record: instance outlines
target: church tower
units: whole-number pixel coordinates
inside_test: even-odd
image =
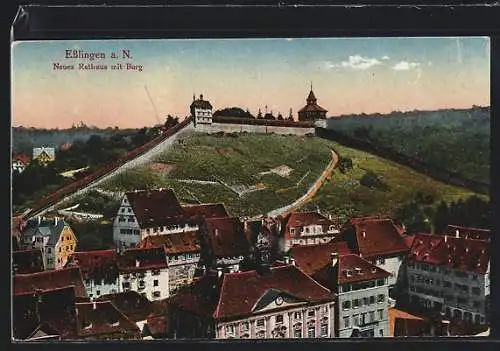
[[[298,111],[299,121],[313,121],[319,119],[326,119],[327,110],[323,108],[317,104],[317,99],[313,91],[312,84],[311,82],[311,86],[309,94],[306,100],[306,104],[303,108]]]

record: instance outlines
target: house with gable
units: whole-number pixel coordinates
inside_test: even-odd
[[[96,250],[98,251],[75,252],[69,258],[66,267],[71,267],[76,266],[80,268],[87,293],[90,299],[95,299],[103,295],[117,293],[120,289],[118,276],[119,274],[117,264],[118,255],[116,250]]]
[[[298,266],[302,271],[311,276],[313,276],[326,266],[330,264],[332,260],[332,254],[336,254],[340,255],[345,254],[351,254],[352,252],[348,247],[346,242],[330,242],[325,244],[321,244],[304,246],[294,246],[290,251],[288,256],[285,256],[285,263],[291,262]]]
[[[55,160],[55,148],[51,147],[41,146],[43,147],[39,147],[33,148],[33,155],[32,160],[37,160],[40,164],[45,165]]]
[[[391,218],[382,218],[375,216],[369,217],[352,218],[342,227],[340,236],[341,240],[346,242],[351,251],[357,254],[362,258],[382,269],[391,273],[388,280],[389,286],[389,293],[391,297],[395,297],[402,293],[400,286],[405,278],[399,273],[402,269],[402,264],[408,253],[409,249],[404,240],[404,229],[395,224]]]
[[[149,236],[142,240],[138,246],[141,248],[161,248],[164,250],[168,265],[169,275],[168,273],[169,283],[169,293],[172,294],[179,288],[192,282],[199,264],[201,253],[199,235],[198,231],[190,231],[188,232]]]
[[[335,302],[330,290],[322,286],[293,265],[274,265],[265,270],[260,271],[252,270],[243,272],[223,273],[222,269],[208,271],[204,276],[188,287],[184,288],[168,300],[170,335],[180,338],[255,339],[274,338],[329,338],[334,337],[335,320],[334,309]]]
[[[40,249],[42,253],[46,269],[60,269],[66,264],[68,257],[76,251],[77,239],[75,234],[68,223],[65,222],[63,218],[54,217],[53,219],[47,219],[40,217],[28,221],[22,233],[22,244],[25,249]]]
[[[388,290],[388,278],[391,274],[355,254],[344,254],[332,253],[330,263],[312,276],[315,280],[333,292],[337,296],[336,323],[336,336],[341,338],[358,337],[389,337]]]
[[[240,263],[249,256],[249,244],[245,236],[243,224],[238,217],[226,217],[222,218],[207,218],[200,227],[201,260],[200,265],[210,268],[222,268],[228,271],[238,271],[240,268]]]
[[[213,108],[211,104],[208,100],[204,100],[202,94],[200,94],[199,98],[195,100],[195,96],[193,94],[193,100],[190,106],[190,113],[193,118],[194,116],[194,122],[195,126],[199,124],[212,124],[212,110]]]
[[[300,212],[292,211],[283,218],[281,227],[284,240],[284,252],[286,252],[295,245],[313,245],[330,242],[338,236],[339,231],[334,221],[324,216],[317,212]]]

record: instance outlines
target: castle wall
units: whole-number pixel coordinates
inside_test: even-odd
[[[196,125],[195,130],[196,132],[211,133],[209,134],[221,132],[228,133],[236,133],[240,132],[257,133],[265,134],[272,133],[284,135],[298,135],[315,134],[315,128],[292,127],[270,126],[254,125],[242,124],[220,123],[213,123],[210,125],[202,125],[200,124]]]

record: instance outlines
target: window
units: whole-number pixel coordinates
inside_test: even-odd
[[[478,280],[478,276],[475,274],[473,274],[472,277],[473,280]]]
[[[128,282],[123,282],[122,285],[123,289],[130,289],[130,283]]]
[[[383,329],[380,329],[379,332],[379,336],[384,336],[384,332]]]
[[[320,308],[320,312],[324,314],[328,312],[328,308],[327,306],[323,306]]]
[[[154,291],[153,293],[153,297],[156,298],[157,298],[161,297],[161,292],[159,291]]]
[[[375,302],[375,296],[370,296],[369,299],[370,304],[374,304]]]
[[[134,222],[134,217],[129,217],[128,220],[128,222]]]
[[[159,281],[158,280],[154,280],[153,282],[153,286],[155,287],[159,286]]]
[[[377,286],[381,286],[385,285],[385,281],[384,279],[380,279],[378,280],[377,281]],[[411,277],[413,277],[412,275]]]
[[[257,327],[264,327],[265,325],[265,320],[263,319],[258,319],[256,322]]]
[[[62,251],[62,248],[60,246],[59,248],[59,253],[63,252]]]
[[[369,305],[369,298],[368,297],[364,297],[363,300],[363,305]]]
[[[345,310],[347,310],[351,308],[351,301],[344,301],[342,304],[342,308]]]
[[[309,310],[308,313],[308,317],[314,317],[315,315],[315,310]]]
[[[234,333],[234,325],[226,325],[225,328],[226,334],[228,334],[233,335]]]
[[[349,328],[350,324],[350,317],[348,316],[344,317],[343,318],[344,328]]]
[[[327,337],[328,335],[328,324],[321,324],[320,329],[320,333],[321,337]]]
[[[305,233],[308,234],[309,234],[309,228],[307,227],[305,227]]]
[[[355,326],[359,326],[359,315],[357,314],[355,315],[353,315],[353,325]]]
[[[309,328],[308,326],[308,338],[315,338],[315,328],[314,326],[310,326]]]
[[[249,324],[248,322],[244,322],[242,323],[241,324],[241,331],[245,332],[249,330]]]
[[[283,315],[276,315],[275,320],[276,323],[283,323]]]
[[[361,325],[365,325],[367,322],[367,313],[365,312],[366,313],[362,313],[361,316],[360,323]]]
[[[154,276],[160,275],[160,270],[153,270],[152,273],[153,277]]]
[[[90,280],[85,280],[85,284],[87,287],[91,285],[91,284]]]
[[[343,292],[347,292],[351,291],[351,286],[350,284],[346,284],[342,286],[342,290]]]
[[[146,230],[147,235],[148,234],[150,234],[150,230],[148,227]]]
[[[379,264],[385,264],[385,258],[380,258],[379,260]]]
[[[256,338],[265,338],[265,331],[260,331],[256,333]]]
[[[101,295],[100,294],[100,290],[97,290],[96,293],[97,296]]]
[[[369,319],[370,317],[369,321],[370,323],[375,321],[375,313],[374,311],[370,311],[369,314]]]
[[[384,310],[382,309],[380,309],[377,311],[379,320],[383,320],[384,318]]]
[[[379,294],[377,297],[377,302],[379,303],[383,303],[385,299],[385,295],[383,294]]]
[[[294,319],[301,319],[302,317],[302,316],[301,312],[294,312]]]
[[[51,250],[52,251],[50,247],[47,248],[47,253],[50,254],[51,254]]]
[[[294,329],[294,337],[297,338],[302,338],[302,331],[301,327]]]
[[[359,306],[359,299],[354,299],[353,302],[353,308],[358,308]]]

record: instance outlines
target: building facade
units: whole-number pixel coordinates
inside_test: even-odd
[[[119,292],[135,291],[152,301],[166,299],[169,295],[169,275],[168,266],[164,252],[162,248],[148,248],[146,249],[136,248],[126,250],[119,255],[117,263],[118,267],[118,284],[120,288]]]
[[[43,147],[33,148],[33,156],[32,158],[37,160],[40,164],[44,165],[55,160],[55,148],[42,146]]]
[[[193,101],[190,106],[190,113],[194,118],[194,122],[195,126],[199,124],[212,124],[212,110],[213,108],[209,101],[203,99],[203,95],[199,95],[199,99],[195,99],[195,97],[193,94]]]
[[[335,318],[334,299],[330,291],[316,282],[293,265],[275,265],[265,272],[249,271],[234,273],[224,273],[220,270],[216,272],[211,271],[194,283],[191,288],[180,291],[169,300],[170,322],[170,334],[181,338],[205,337],[221,339],[244,338],[256,339],[311,338],[334,338]]]
[[[402,293],[400,286],[402,282],[400,274],[404,268],[402,264],[408,253],[409,249],[404,240],[404,229],[398,226],[389,218],[371,217],[364,217],[360,218],[353,218],[342,227],[341,234],[342,240],[347,242],[350,249],[364,259],[384,270],[390,273],[388,280],[390,297],[394,299]]]
[[[296,245],[316,245],[330,242],[338,236],[339,231],[334,222],[317,212],[296,212],[294,211],[283,218],[281,227],[283,232],[284,244],[284,251],[286,252],[292,247]]]
[[[77,242],[76,236],[69,225],[61,218],[56,217],[52,219],[44,219],[37,217],[36,219],[28,221],[27,225],[22,233],[23,247],[27,249],[41,249],[46,269],[59,269],[65,266],[69,256],[73,254],[76,250]]]
[[[201,251],[197,230],[191,232],[187,232],[172,234],[153,236],[146,237],[139,245],[140,248],[148,248],[159,247],[164,249],[167,260],[169,273],[168,275],[169,281],[169,291],[170,295],[174,294],[176,290],[192,282],[199,264]]]
[[[12,170],[13,172],[22,173],[28,165],[30,161],[30,160],[29,156],[25,155],[16,155],[12,157]]]
[[[410,253],[407,261],[408,289],[410,303],[421,308],[443,314],[448,318],[472,324],[487,324],[489,320],[490,298],[490,255],[488,242],[481,240],[462,238],[458,234],[453,237],[445,235],[424,234],[420,233],[414,235]]]
[[[389,337],[388,294],[388,281],[389,273],[354,254],[339,254],[334,253],[330,264],[321,270],[313,276],[317,281],[337,294],[337,322],[336,335],[341,338],[358,337]]]
[[[65,267],[69,267],[76,266],[80,268],[84,282],[88,297],[92,300],[104,295],[117,293],[120,289],[118,278],[117,260],[118,256],[116,250],[99,250],[97,251],[75,252],[70,257]]]

